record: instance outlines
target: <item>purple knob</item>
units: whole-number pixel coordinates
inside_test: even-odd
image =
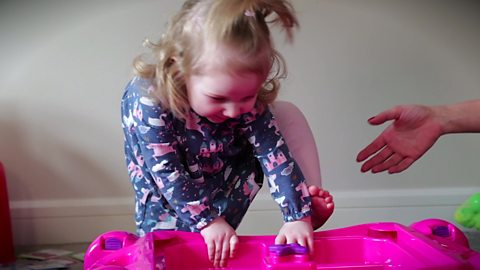
[[[436,236],[443,237],[449,237],[450,235],[450,231],[448,227],[449,226],[438,226],[432,229],[432,234]]]
[[[304,247],[296,243],[292,243],[290,244],[289,244],[270,245],[269,248],[270,253],[274,253],[278,256],[299,255],[305,255],[309,253],[308,247]]]
[[[122,240],[114,237],[109,237],[104,240],[104,250],[117,250],[121,249],[123,245],[122,244]]]

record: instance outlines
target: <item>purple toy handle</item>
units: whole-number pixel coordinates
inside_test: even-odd
[[[274,253],[278,256],[299,255],[307,255],[309,252],[308,248],[300,245],[296,243],[291,243],[289,244],[280,244],[270,245],[269,248],[270,253]]]

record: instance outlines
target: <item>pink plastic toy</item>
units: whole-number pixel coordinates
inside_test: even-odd
[[[416,270],[425,269],[480,269],[480,253],[471,249],[465,236],[457,227],[445,221],[436,219],[427,219],[408,226],[390,222],[365,224],[314,233],[314,254],[309,255],[306,248],[296,245],[274,245],[274,236],[240,236],[239,248],[235,258],[229,260],[228,267],[222,269],[269,269],[276,270],[299,269],[354,269],[361,270],[400,269]],[[121,231],[112,231],[99,236],[90,246],[85,255],[84,268],[89,270],[112,269],[150,269],[189,270],[214,269],[208,260],[206,247],[200,234],[196,233],[169,231],[158,231],[139,238],[133,234]]]

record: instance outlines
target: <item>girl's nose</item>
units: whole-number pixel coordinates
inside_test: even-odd
[[[230,104],[225,107],[223,112],[224,116],[228,117],[229,118],[235,118],[241,114],[241,107],[235,104]]]

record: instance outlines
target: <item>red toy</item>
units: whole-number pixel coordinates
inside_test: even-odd
[[[0,265],[13,263],[16,260],[15,255],[13,241],[11,220],[7,187],[6,178],[4,168],[0,161]]]

